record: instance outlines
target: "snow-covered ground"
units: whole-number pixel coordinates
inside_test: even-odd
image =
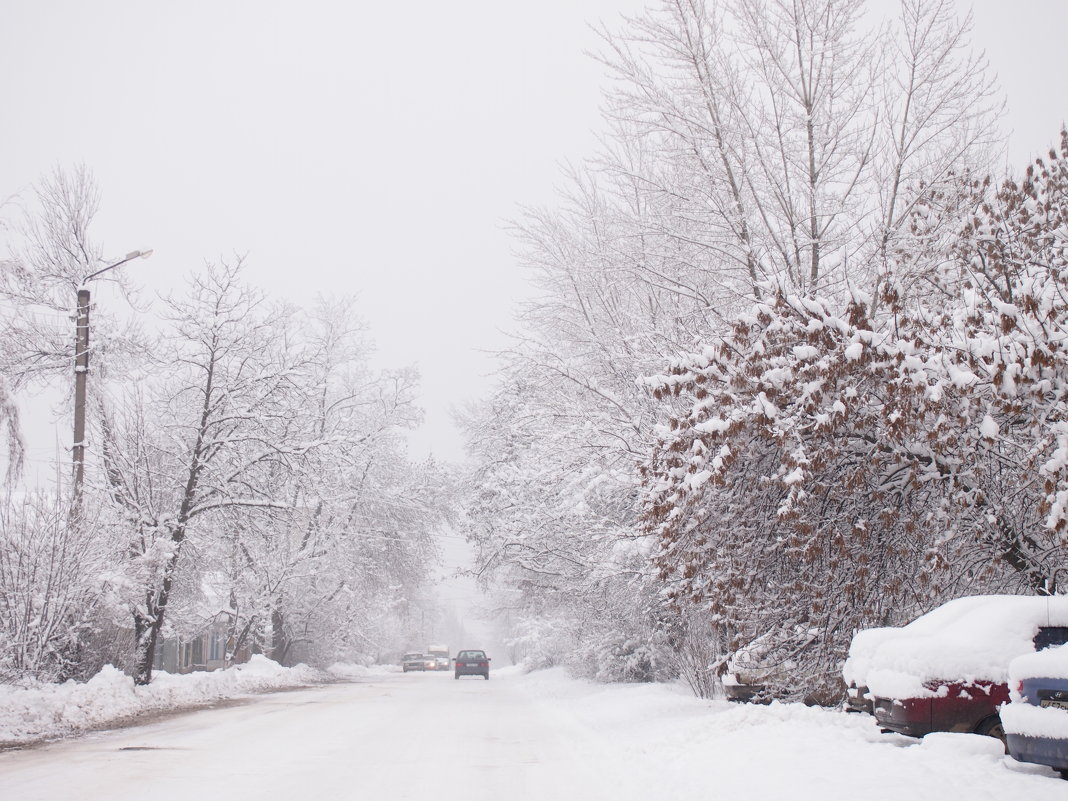
[[[678,799],[793,800],[866,799],[1043,801],[1068,797],[1068,786],[1046,768],[1018,764],[1003,755],[997,741],[972,735],[934,735],[921,742],[879,733],[871,718],[792,705],[740,706],[697,700],[680,686],[598,685],[572,679],[558,669],[525,675],[510,667],[496,672],[488,682],[476,677],[454,681],[450,673],[406,674],[387,672],[367,674],[350,682],[257,697],[244,704],[171,717],[142,726],[91,734],[37,748],[0,753],[0,798],[28,801],[184,799],[195,793],[219,794],[235,801],[280,797],[325,801],[333,799],[548,800],[674,801]]]
[[[254,656],[248,663],[235,666],[225,671],[201,672],[181,676],[157,671],[148,687],[136,687],[130,677],[110,665],[85,684],[71,681],[61,684],[28,683],[24,686],[0,685],[0,745],[57,737],[108,726],[133,717],[185,707],[204,705],[261,692],[309,685],[337,678],[351,678],[371,673],[373,669],[350,665],[336,665],[324,672],[301,665],[294,668],[284,668],[263,656]]]

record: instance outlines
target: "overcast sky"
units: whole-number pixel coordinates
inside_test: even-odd
[[[562,161],[579,161],[595,149],[602,70],[582,52],[597,46],[588,24],[636,13],[646,4],[640,0],[410,0],[404,3],[282,2],[275,0],[163,3],[116,0],[0,0],[0,199],[22,192],[53,167],[81,162],[93,169],[104,200],[95,231],[110,257],[151,246],[153,259],[136,263],[130,275],[153,288],[165,288],[206,261],[247,253],[250,281],[295,302],[308,303],[318,294],[359,294],[358,310],[371,326],[381,365],[417,364],[422,372],[427,425],[413,440],[413,453],[460,458],[460,441],[449,421],[449,407],[486,391],[492,361],[478,351],[500,348],[523,283],[504,224],[521,205],[550,203]],[[1017,165],[1049,147],[1068,112],[1062,57],[1068,6],[1063,0],[976,0],[975,5],[975,48],[985,50],[1009,100],[1010,159]],[[52,457],[51,447],[31,454]]]

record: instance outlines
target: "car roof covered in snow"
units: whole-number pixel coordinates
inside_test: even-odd
[[[1009,664],[1016,657],[1034,652],[1034,638],[1041,626],[1068,626],[1068,597],[996,595],[965,597],[948,602],[903,627],[867,629],[855,635],[843,673],[846,682],[868,687],[876,695],[893,698],[922,697],[935,694],[936,690],[928,685],[942,681],[1007,681]]]

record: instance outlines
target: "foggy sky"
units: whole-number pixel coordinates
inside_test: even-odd
[[[449,422],[448,407],[486,392],[493,363],[485,352],[504,347],[515,302],[526,292],[505,224],[522,206],[551,203],[561,164],[593,154],[603,69],[583,53],[598,46],[588,24],[603,20],[616,29],[620,13],[637,13],[641,0],[540,0],[534,3],[469,0],[380,3],[193,2],[168,4],[112,0],[46,2],[0,0],[0,200],[21,194],[53,167],[84,163],[93,170],[103,195],[95,232],[109,256],[151,246],[156,255],[130,269],[131,278],[159,291],[177,285],[183,275],[209,261],[247,254],[250,281],[295,303],[358,292],[357,308],[378,344],[378,366],[419,365],[428,423],[412,439],[413,454],[459,459],[461,442]],[[1017,166],[1049,147],[1068,113],[1058,57],[1068,22],[1068,4],[1053,0],[976,1],[974,46],[986,52],[1008,98],[1009,160]],[[31,440],[31,461],[52,459],[55,445]]]

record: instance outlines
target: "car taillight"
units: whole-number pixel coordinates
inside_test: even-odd
[[[478,666],[481,667],[488,667],[488,663],[486,662],[480,662]]]
[[[465,663],[463,662],[457,661],[456,663],[456,667],[465,667]]]

